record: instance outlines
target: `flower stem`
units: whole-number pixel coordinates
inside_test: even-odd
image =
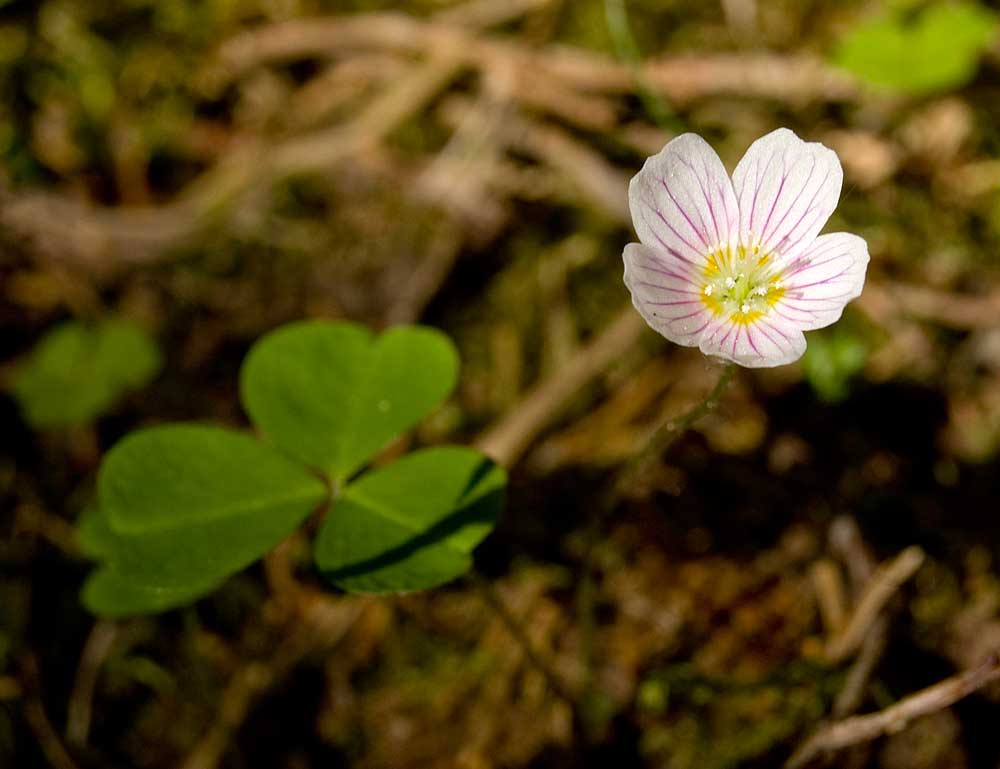
[[[582,701],[586,702],[594,699],[593,681],[596,652],[596,629],[594,613],[596,599],[594,555],[605,523],[628,486],[632,484],[640,472],[653,458],[661,456],[682,435],[697,422],[716,407],[721,396],[735,373],[736,364],[728,363],[724,367],[711,391],[695,406],[677,418],[667,420],[660,424],[640,450],[620,467],[592,519],[586,535],[586,548],[583,558],[583,568],[577,591],[577,610],[582,639],[581,648],[583,667],[585,674]]]
[[[551,690],[571,707],[575,726],[583,731],[584,740],[599,730],[601,725],[597,722],[604,710],[593,686],[594,639],[596,631],[594,617],[595,598],[593,553],[604,523],[624,489],[652,457],[660,455],[689,428],[714,408],[734,373],[735,364],[728,364],[707,396],[694,407],[679,417],[662,423],[638,453],[632,457],[619,469],[588,530],[583,572],[577,591],[577,607],[581,625],[582,647],[586,677],[582,688],[571,685],[556,670],[551,660],[533,644],[520,620],[513,614],[490,581],[473,569],[469,574],[470,580],[484,601],[499,618],[521,650],[527,662],[543,676]]]
[[[680,437],[697,422],[715,408],[722,394],[734,375],[736,364],[728,362],[724,367],[711,391],[697,404],[679,417],[665,420],[654,432],[638,453],[632,456],[618,471],[613,488],[613,497],[609,502],[613,504],[628,484],[634,481],[637,475],[651,459],[661,456]]]

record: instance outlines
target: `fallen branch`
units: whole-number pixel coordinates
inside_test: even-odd
[[[830,549],[841,561],[847,569],[855,601],[859,597],[869,583],[877,565],[873,556],[863,538],[856,522],[851,516],[841,515],[834,519],[830,526],[828,536]]]
[[[823,624],[831,636],[843,628],[847,612],[847,604],[841,571],[831,559],[824,558],[813,564],[810,570],[810,577]]]
[[[96,268],[151,261],[166,249],[189,238],[254,189],[302,172],[324,169],[340,161],[361,156],[429,102],[462,70],[476,69],[486,82],[500,72],[512,80],[511,95],[526,106],[591,130],[609,131],[616,119],[615,97],[634,92],[633,69],[600,54],[554,46],[535,47],[511,38],[483,36],[480,30],[544,5],[542,0],[521,0],[498,7],[476,0],[426,21],[398,13],[375,13],[288,21],[240,34],[222,45],[207,78],[224,82],[252,66],[304,57],[358,54],[363,59],[420,56],[424,62],[412,66],[347,122],[274,143],[254,138],[231,142],[233,147],[171,202],[164,205],[109,208],[84,204],[62,195],[25,193],[0,202],[0,223],[32,240],[52,260]],[[855,92],[853,81],[816,60],[793,57],[734,54],[714,57],[690,56],[647,62],[643,80],[675,101],[713,94],[731,93],[796,100],[850,98]],[[619,219],[624,213],[624,199],[613,198],[621,174],[602,172],[609,164],[570,135],[553,127],[537,126],[521,136],[529,153],[552,156],[552,165],[577,171],[569,177],[589,180],[583,192]]]
[[[1000,314],[1000,290],[995,287],[987,293],[973,294],[942,291],[930,287],[895,283],[878,284],[895,302],[900,313],[935,323],[944,327],[963,330],[968,329],[994,329]]]
[[[842,630],[829,641],[826,648],[826,658],[834,664],[844,659],[860,647],[868,631],[888,602],[899,589],[923,564],[924,554],[920,548],[913,546],[906,549],[890,562],[876,571],[858,602],[850,618]]]
[[[1000,678],[1000,657],[994,654],[977,668],[956,675],[903,699],[895,705],[874,714],[852,717],[826,726],[807,740],[786,762],[785,769],[799,769],[818,757],[875,739],[880,736],[899,732],[916,719],[945,709],[991,682]]]
[[[856,711],[863,703],[868,684],[888,644],[890,624],[888,616],[878,616],[867,631],[856,658],[848,671],[845,681],[834,702],[831,712],[834,719],[844,718]]]
[[[560,416],[572,398],[633,346],[646,327],[638,313],[629,305],[621,311],[614,321],[586,346],[576,352],[566,364],[534,388],[509,410],[506,417],[477,438],[475,446],[500,464],[509,467],[515,464],[534,439]]]
[[[630,218],[627,197],[628,177],[609,163],[601,154],[558,127],[547,125],[523,115],[508,112],[500,130],[500,141],[531,155],[540,163],[549,166],[571,181],[578,196],[616,222],[628,225]],[[480,109],[465,99],[455,97],[444,102],[439,112],[447,124],[456,126]]]
[[[870,680],[888,644],[890,621],[886,613],[876,616],[866,631],[857,656],[848,671],[845,681],[832,706],[831,714],[834,719],[844,718],[854,713],[862,704]],[[877,568],[873,555],[863,539],[859,528],[854,518],[847,516],[838,516],[830,526],[829,535],[830,547],[844,563],[850,575],[854,600],[857,607],[871,585]],[[838,621],[831,623],[830,638],[847,627],[846,610]],[[843,593],[843,587],[834,588]]]
[[[195,180],[174,202],[158,207],[105,208],[85,205],[58,195],[39,193],[5,201],[0,208],[0,222],[38,241],[41,248],[55,260],[79,262],[95,268],[105,264],[110,253],[115,263],[142,263],[154,259],[163,249],[195,234],[235,200],[259,184],[269,183],[309,170],[326,168],[371,148],[434,97],[460,71],[461,64],[445,52],[417,66],[374,99],[350,121],[269,146],[257,144],[236,149]]]
[[[554,0],[507,0],[501,4],[493,0],[470,0],[462,5],[446,8],[433,15],[435,21],[460,27],[479,30],[497,26],[513,21],[528,13],[539,10],[549,5]]]
[[[119,624],[109,620],[98,620],[94,625],[84,646],[67,709],[66,737],[69,743],[77,746],[87,744],[92,715],[94,693],[100,670],[112,651],[119,637]]]
[[[254,67],[306,57],[324,57],[360,49],[378,49],[417,55],[443,48],[460,50],[467,64],[482,69],[512,65],[533,78],[554,78],[581,92],[623,94],[635,91],[636,74],[634,68],[605,55],[558,46],[535,48],[506,38],[486,37],[452,24],[420,20],[400,13],[386,12],[292,20],[269,25],[237,35],[220,46],[209,80],[224,82]],[[649,60],[640,69],[643,80],[674,103],[705,96],[730,93],[798,102],[813,100],[843,100],[855,98],[861,93],[853,78],[812,56],[764,54],[722,54],[713,56],[691,55]]]

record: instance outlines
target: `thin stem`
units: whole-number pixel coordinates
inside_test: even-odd
[[[639,452],[631,457],[619,470],[613,489],[614,499],[610,500],[612,504],[617,500],[626,484],[634,480],[636,475],[652,459],[660,456],[671,447],[674,442],[696,423],[716,407],[721,395],[732,379],[737,365],[728,362],[723,369],[713,388],[703,400],[679,417],[663,421]]]
[[[641,449],[620,467],[589,526],[586,535],[587,546],[583,559],[583,571],[577,587],[577,609],[582,638],[581,651],[585,673],[583,701],[587,700],[592,692],[595,660],[596,630],[594,612],[596,598],[594,553],[605,522],[613,511],[620,496],[652,458],[661,456],[682,435],[703,417],[715,408],[722,394],[734,375],[736,366],[731,362],[724,367],[711,391],[695,406],[675,419],[669,419],[661,423]]]
[[[594,614],[595,591],[593,575],[594,567],[592,555],[603,524],[624,488],[651,457],[661,454],[688,429],[716,406],[722,393],[734,374],[735,364],[728,364],[722,371],[713,388],[702,401],[679,417],[662,423],[639,452],[620,468],[588,530],[588,547],[584,559],[584,571],[578,587],[577,604],[583,641],[582,648],[586,677],[581,691],[568,684],[556,670],[550,659],[535,647],[518,618],[508,608],[491,582],[473,569],[468,576],[485,602],[497,615],[520,648],[527,662],[542,675],[553,692],[571,706],[575,723],[583,727],[585,739],[592,720],[587,717],[593,693],[592,685],[595,629]]]

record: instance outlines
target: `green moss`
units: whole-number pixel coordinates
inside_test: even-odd
[[[669,760],[672,769],[733,769],[752,759],[759,759],[808,729],[824,715],[842,680],[842,672],[805,662],[794,662],[773,675],[758,679],[727,679],[704,676],[688,664],[674,665],[649,676],[640,687],[639,709],[649,721],[645,728],[641,747],[646,757],[656,760]]]

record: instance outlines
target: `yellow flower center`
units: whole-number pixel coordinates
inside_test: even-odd
[[[780,273],[771,254],[761,252],[760,247],[739,245],[734,248],[727,245],[719,247],[707,255],[702,277],[701,300],[717,316],[728,316],[734,323],[749,324],[763,316],[778,302],[785,292]]]

